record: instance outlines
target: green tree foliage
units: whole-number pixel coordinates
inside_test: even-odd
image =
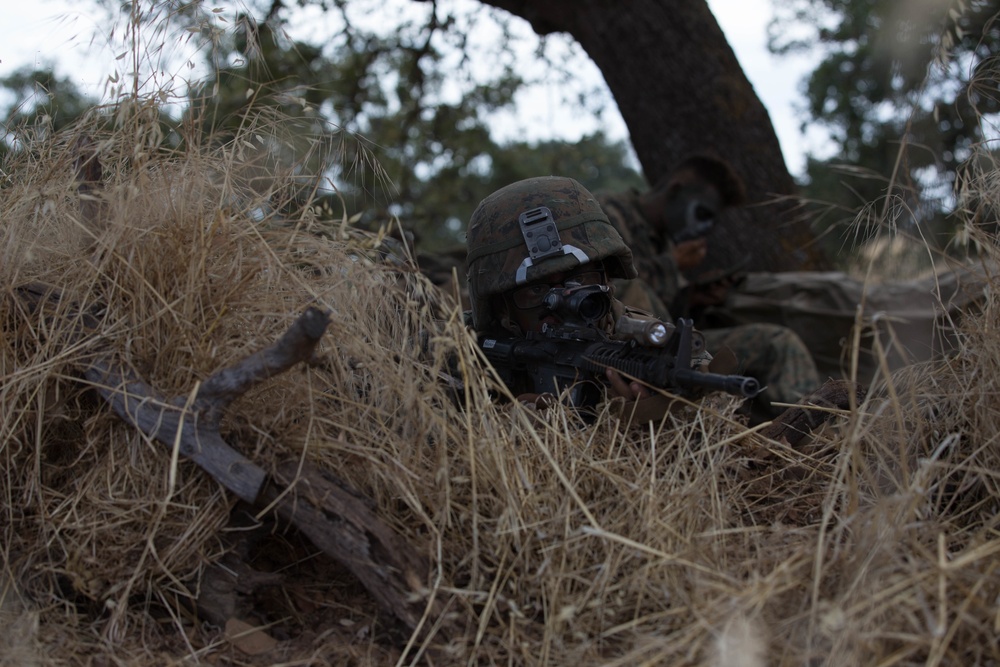
[[[326,183],[302,182],[303,196],[333,216],[363,212],[362,223],[381,224],[393,216],[417,235],[425,249],[445,248],[461,242],[465,222],[480,199],[507,182],[541,173],[568,173],[599,187],[640,184],[641,176],[630,166],[626,144],[611,142],[600,132],[573,143],[516,141],[500,145],[490,135],[491,114],[510,109],[525,83],[508,60],[483,80],[461,73],[459,93],[448,90],[457,84],[453,60],[467,56],[468,44],[448,43],[460,33],[446,32],[458,19],[450,14],[440,18],[433,7],[385,34],[365,28],[345,17],[346,29],[338,39],[321,47],[287,38],[281,18],[274,16],[259,24],[247,15],[241,16],[231,39],[218,42],[213,54],[213,75],[193,92],[187,116],[207,136],[220,137],[272,110],[285,121],[283,133],[261,138],[262,147],[278,162],[307,161],[303,173],[324,174]],[[317,187],[332,186],[336,191],[317,197]]]
[[[0,155],[15,148],[24,138],[24,133],[28,131],[45,132],[56,132],[76,122],[97,105],[97,101],[82,93],[70,79],[57,76],[53,68],[22,68],[11,75],[0,79],[0,90],[5,90],[14,102],[3,115],[4,139],[0,144]]]
[[[777,15],[770,27],[771,47],[777,54],[819,48],[823,59],[805,82],[807,122],[827,128],[836,147],[833,157],[814,157],[808,161],[804,195],[815,200],[835,203],[850,213],[867,202],[882,202],[881,209],[896,207],[902,214],[892,218],[903,231],[943,240],[948,226],[946,214],[951,205],[951,186],[972,145],[984,139],[980,119],[1000,112],[1000,93],[995,75],[996,58],[1000,50],[1000,26],[995,22],[1000,3],[980,0],[797,0],[775,4]]]
[[[510,142],[492,147],[489,152],[482,152],[471,165],[445,167],[420,186],[422,191],[412,214],[418,216],[416,227],[425,233],[424,242],[432,246],[446,246],[464,238],[465,223],[481,199],[501,187],[514,181],[543,174],[571,174],[592,190],[618,190],[630,187],[642,187],[644,182],[640,174],[631,166],[627,146],[622,142],[612,142],[602,133],[593,133],[578,141]]]
[[[5,125],[33,124],[44,117],[50,120],[52,129],[57,131],[73,123],[96,105],[97,101],[81,92],[71,80],[57,76],[53,68],[22,68],[10,76],[0,79],[0,87],[6,89],[19,102],[12,106],[5,118]]]
[[[255,130],[243,149],[256,152],[255,166],[261,189],[267,189],[277,173],[298,172],[297,193],[275,193],[274,201],[308,204],[336,220],[360,213],[359,224],[378,226],[395,217],[420,240],[421,250],[434,251],[462,244],[465,222],[483,196],[514,180],[546,173],[572,174],[595,190],[642,185],[625,142],[611,142],[601,131],[575,142],[514,140],[497,143],[490,130],[497,113],[513,111],[516,96],[525,93],[528,82],[515,70],[519,60],[510,52],[515,38],[498,10],[415,3],[396,4],[413,8],[386,25],[384,3],[352,0],[325,7],[325,12],[338,12],[344,29],[321,44],[289,38],[286,21],[293,17],[282,4],[245,8],[231,23],[222,21],[217,10],[188,4],[169,12],[161,3],[128,12],[135,28],[169,43],[179,34],[193,36],[204,48],[209,75],[190,86],[180,118],[163,117],[163,133],[173,146],[182,141],[213,142],[230,140],[238,128]],[[34,91],[34,102],[19,102],[9,117],[27,127],[44,117],[57,130],[97,106],[68,81],[57,79],[51,73],[26,71],[1,83],[21,101]],[[587,96],[583,91],[578,105],[589,113],[600,113]],[[123,84],[119,103],[137,93]],[[555,65],[542,75],[566,76]],[[489,62],[492,66],[485,72],[474,63]],[[491,14],[485,27],[483,13]]]

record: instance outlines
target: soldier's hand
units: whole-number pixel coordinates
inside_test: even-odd
[[[707,255],[708,245],[706,239],[700,238],[679,243],[673,247],[673,257],[678,269],[684,271],[697,267],[702,263]]]
[[[651,395],[650,389],[635,381],[630,382],[614,369],[608,368],[606,371],[606,376],[610,384],[608,392],[609,397],[622,397],[629,401],[633,401],[648,397]]]
[[[693,307],[704,306],[717,306],[723,304],[726,300],[730,289],[734,286],[736,281],[729,277],[725,277],[721,279],[713,282],[698,285],[691,290],[689,302],[689,306]]]

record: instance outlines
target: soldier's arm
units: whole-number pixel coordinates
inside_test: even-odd
[[[652,292],[665,304],[671,303],[679,290],[682,282],[681,271],[675,252],[674,246],[654,237],[649,225],[619,196],[605,196],[600,203],[611,224],[619,233],[625,242],[632,250],[634,264],[640,278]],[[696,240],[692,245],[682,244],[686,250],[696,248]]]

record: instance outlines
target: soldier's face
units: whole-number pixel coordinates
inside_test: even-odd
[[[574,283],[588,285],[606,285],[606,276],[601,264],[592,262],[570,270],[553,274],[542,279],[503,294],[502,306],[506,313],[507,318],[517,325],[523,333],[542,331],[543,325],[556,326],[562,324],[562,320],[541,302],[541,298],[552,288],[564,286],[568,283]]]
[[[674,238],[685,230],[698,228],[708,221],[713,221],[722,207],[721,194],[715,186],[697,174],[691,171],[680,171],[674,176],[666,189],[657,195],[657,204],[653,207],[657,214],[651,222],[653,227],[663,236]]]

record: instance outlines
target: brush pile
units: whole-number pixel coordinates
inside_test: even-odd
[[[946,359],[883,379],[864,402],[794,447],[747,429],[736,416],[736,399],[716,395],[651,424],[629,424],[610,409],[589,426],[561,406],[538,412],[503,401],[456,308],[378,234],[358,231],[347,218],[332,223],[301,202],[294,173],[260,175],[268,137],[261,127],[220,147],[167,151],[150,132],[78,130],[41,139],[3,164],[0,326],[0,558],[0,653],[7,664],[284,664],[753,665],[994,664],[1000,661],[1000,326],[992,276],[980,310],[960,323],[960,349]],[[427,565],[415,599],[426,612],[410,628],[295,526],[235,496],[204,470],[115,413],[85,374],[102,355],[112,354],[161,396],[191,397],[211,375],[276,342],[309,306],[329,313],[329,324],[311,359],[254,385],[227,406],[218,423],[224,441],[271,477],[290,462],[338,478]],[[49,289],[44,309],[25,300],[25,286]],[[987,253],[996,255],[995,239],[981,237]]]

